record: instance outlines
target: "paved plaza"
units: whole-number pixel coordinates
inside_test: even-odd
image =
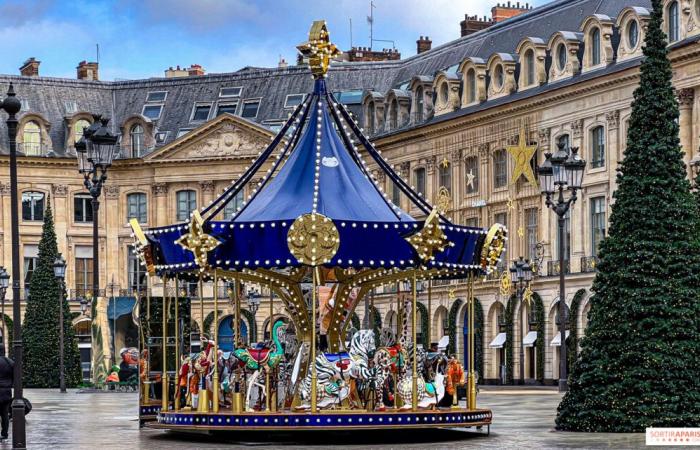
[[[489,436],[461,431],[448,431],[429,437],[426,431],[411,433],[403,431],[399,435],[367,436],[354,436],[337,433],[311,437],[297,436],[290,441],[284,442],[288,448],[307,448],[312,445],[321,448],[338,448],[345,447],[366,448],[439,449],[476,448],[642,448],[645,439],[643,434],[598,434],[557,432],[553,430],[553,421],[560,396],[555,390],[484,388],[479,397],[479,405],[493,409],[495,419]],[[30,390],[25,392],[35,408],[28,417],[28,447],[32,449],[135,449],[204,449],[250,447],[266,449],[278,448],[282,444],[267,436],[267,443],[253,443],[247,435],[242,442],[236,442],[236,435],[211,436],[201,435],[181,435],[146,429],[139,430],[137,418],[137,393],[78,393],[72,390],[62,395],[56,390]],[[0,448],[10,448],[11,444],[6,441]]]

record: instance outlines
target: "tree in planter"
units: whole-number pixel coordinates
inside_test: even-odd
[[[625,154],[617,178],[618,187],[610,218],[609,235],[600,245],[598,272],[592,287],[593,294],[586,333],[581,343],[581,352],[570,378],[570,388],[559,406],[556,424],[560,430],[631,432],[643,431],[647,427],[698,427],[700,423],[700,230],[697,203],[691,194],[678,137],[678,108],[671,82],[671,69],[662,25],[662,5],[660,0],[652,0],[653,9],[647,32],[639,86],[635,92]]]
[[[24,345],[23,364],[23,381],[27,387],[47,388],[58,387],[60,378],[59,329],[58,321],[59,315],[59,307],[63,308],[64,350],[65,378],[67,387],[76,387],[82,380],[79,352],[63,283],[54,276],[53,264],[58,254],[56,237],[51,209],[49,201],[45,212],[37,266],[32,276],[30,286],[30,295],[27,300],[26,311],[22,325],[22,337]]]

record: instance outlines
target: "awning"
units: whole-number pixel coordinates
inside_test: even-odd
[[[523,342],[523,346],[526,347],[533,347],[537,338],[537,332],[535,331],[531,331],[524,337]]]
[[[124,315],[131,314],[135,303],[135,297],[114,297],[109,299],[107,311],[107,316],[109,320],[119,319],[118,318]]]
[[[490,348],[501,348],[504,346],[506,339],[506,333],[499,333],[491,342],[489,345]]]
[[[560,340],[561,335],[560,331],[557,331],[553,339],[550,344],[550,346],[556,347],[560,346],[561,342],[561,338]],[[569,336],[569,330],[566,330],[565,333],[566,338],[570,337]]]

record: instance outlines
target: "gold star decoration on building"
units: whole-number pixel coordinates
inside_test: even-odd
[[[449,209],[451,202],[450,192],[445,186],[441,186],[438,192],[438,195],[436,201],[436,206],[439,213],[443,215],[446,214]]]
[[[331,59],[338,56],[342,53],[330,40],[329,33],[327,29],[325,21],[324,20],[314,21],[309,33],[309,40],[297,46],[298,50],[308,61],[309,66],[315,79],[324,78],[328,70]]]
[[[531,146],[527,145],[527,140],[525,128],[521,126],[519,137],[519,141],[517,146],[510,146],[505,148],[511,155],[515,161],[515,166],[512,178],[510,183],[515,183],[523,174],[533,187],[537,188],[538,186],[537,179],[530,163],[537,150],[537,145]]]
[[[472,169],[471,168],[467,174],[466,173],[467,181],[467,185],[470,189],[474,189],[474,184],[475,176]]]
[[[446,169],[449,167],[449,159],[448,161],[447,157],[444,157],[440,164],[441,164],[442,167]]]
[[[204,221],[198,210],[193,213],[189,228],[189,233],[184,235],[175,242],[193,253],[196,264],[202,269],[208,267],[208,262],[207,257],[208,253],[217,247],[220,243],[217,239],[205,232],[203,227]]]
[[[510,295],[511,289],[511,283],[510,276],[508,271],[504,271],[501,276],[500,279],[500,283],[499,290],[501,295],[506,296]]]
[[[455,290],[456,289],[452,288],[448,290],[448,298],[450,301],[454,301],[456,298]]]
[[[516,207],[514,205],[514,201],[513,199],[509,197],[506,203],[508,210],[512,210]]]
[[[517,231],[517,235],[521,238],[525,237],[524,236],[524,230],[522,226],[520,226]]]
[[[530,287],[528,285],[523,294],[523,301],[527,304],[529,307],[532,300],[534,294]]]

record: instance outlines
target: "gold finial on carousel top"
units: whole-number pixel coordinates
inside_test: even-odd
[[[207,256],[208,252],[216,248],[220,243],[217,239],[206,233],[203,226],[204,220],[198,211],[194,210],[189,227],[189,233],[184,235],[175,242],[194,254],[196,264],[202,269],[206,268],[208,264]]]
[[[331,59],[343,53],[330,41],[329,33],[324,20],[318,20],[313,22],[312,26],[309,33],[309,40],[297,46],[298,49],[303,56],[308,59],[308,63],[315,79],[324,78],[328,70]]]

